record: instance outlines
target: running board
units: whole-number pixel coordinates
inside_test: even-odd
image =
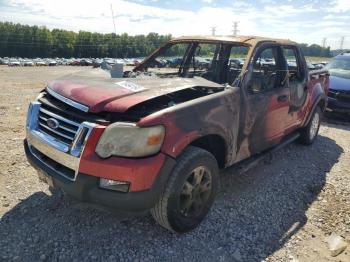
[[[261,153],[251,157],[248,159],[234,165],[232,166],[236,168],[237,172],[234,172],[236,176],[236,174],[240,175],[246,172],[255,167],[262,162],[268,158],[272,159],[271,158],[273,153],[288,145],[293,142],[300,137],[300,133],[298,132],[288,136],[278,145],[272,148]]]

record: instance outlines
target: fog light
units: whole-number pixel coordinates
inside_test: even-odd
[[[123,192],[127,192],[129,191],[130,183],[131,182],[113,180],[109,179],[100,178],[99,186],[104,189],[112,190],[117,191]]]

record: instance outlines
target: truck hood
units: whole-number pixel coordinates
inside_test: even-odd
[[[96,113],[105,111],[110,112],[118,112],[122,113],[134,106],[138,104],[154,98],[160,96],[175,92],[184,89],[195,87],[223,88],[223,86],[200,77],[188,78],[173,77],[169,78],[165,78],[146,76],[141,76],[134,78],[111,78],[109,73],[101,69],[95,69],[87,71],[81,71],[61,78],[50,83],[47,88],[48,88],[64,97],[89,107],[89,111]]]
[[[331,90],[341,91],[345,91],[350,92],[350,79],[348,78],[341,77],[332,75],[330,77],[330,82],[329,86]]]

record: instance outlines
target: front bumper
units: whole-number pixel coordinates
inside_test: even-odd
[[[332,97],[328,97],[328,102],[327,109],[330,111],[332,111],[340,113],[350,113],[350,103],[343,102],[338,100],[338,99]]]
[[[30,163],[42,174],[49,177],[48,181],[53,182],[53,186],[61,188],[73,197],[81,201],[121,209],[133,211],[149,209],[155,204],[164,185],[176,161],[162,153],[147,158],[131,159],[116,157],[111,157],[107,159],[101,159],[95,154],[95,149],[100,137],[105,129],[105,126],[84,121],[78,122],[68,114],[65,115],[39,102],[33,102],[29,107],[26,126],[26,139],[24,143],[25,152]],[[99,187],[100,178],[130,182],[129,192],[125,193],[103,189]],[[58,126],[54,127],[49,126],[49,120],[58,122]],[[71,130],[68,135],[67,130]]]
[[[94,176],[87,175],[79,172],[76,176],[75,181],[67,180],[62,174],[63,170],[58,171],[51,168],[43,162],[34,154],[26,140],[24,140],[24,145],[26,156],[31,165],[39,171],[52,178],[53,186],[63,189],[67,194],[80,201],[98,205],[101,206],[127,211],[134,211],[136,212],[148,210],[154,206],[158,200],[165,183],[175,164],[175,160],[167,156],[151,188],[150,189],[138,192],[131,192],[125,193],[103,189],[99,188],[99,178]]]

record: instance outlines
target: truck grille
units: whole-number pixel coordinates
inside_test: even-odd
[[[34,156],[44,164],[57,172],[69,180],[74,181],[78,172],[80,157],[83,151],[86,142],[93,129],[96,125],[93,123],[85,121],[78,122],[77,119],[70,115],[70,111],[58,111],[45,104],[35,101],[30,104],[28,112],[26,127],[26,138],[28,142],[29,148]]]
[[[347,103],[350,103],[350,93],[344,93],[340,92],[342,93],[338,93],[337,97],[339,101]]]
[[[350,103],[350,92],[334,90],[330,89],[328,93],[328,96],[336,99],[341,102],[348,103]]]
[[[328,94],[328,96],[332,98],[336,98],[337,96],[337,92],[335,90],[329,89]]]
[[[42,132],[49,135],[66,144],[71,145],[78,131],[79,127],[81,123],[79,123],[61,115],[52,112],[45,108],[41,107],[39,111],[38,122],[38,129]],[[49,125],[49,121],[54,121],[57,125],[53,127]]]

